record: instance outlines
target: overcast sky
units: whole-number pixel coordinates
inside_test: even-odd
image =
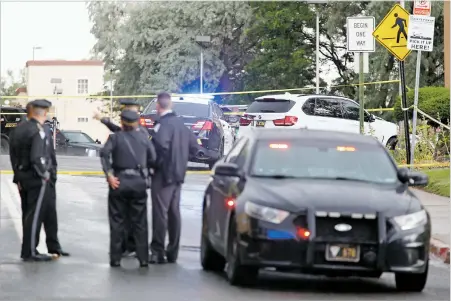
[[[2,77],[6,74],[6,70],[11,69],[16,72],[24,67],[27,60],[31,60],[33,55],[33,46],[41,46],[42,50],[35,50],[35,59],[39,60],[48,59],[59,59],[78,60],[88,58],[91,49],[95,42],[94,38],[90,33],[91,24],[88,17],[88,12],[84,2],[1,2],[1,60],[0,64]]]

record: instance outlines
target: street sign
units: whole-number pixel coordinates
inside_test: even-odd
[[[432,52],[433,48],[434,35],[435,25],[435,18],[427,16],[421,16],[409,15],[408,39],[408,43],[407,47],[411,50]]]
[[[400,5],[396,4],[389,12],[379,24],[373,33],[373,35],[379,43],[383,46],[390,52],[400,61],[404,61],[406,57],[410,54],[411,50],[407,48],[407,33],[409,16],[410,14]]]
[[[414,3],[413,15],[417,15],[430,16],[431,12],[431,1],[427,0],[415,0]]]
[[[347,17],[347,52],[375,52],[375,41],[372,35],[375,25],[375,21],[374,17]]]

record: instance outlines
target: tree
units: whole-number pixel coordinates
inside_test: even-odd
[[[0,87],[0,94],[2,97],[1,101],[3,105],[6,100],[12,102],[10,103],[14,103],[14,99],[10,99],[3,97],[6,96],[15,96],[16,94],[16,90],[21,87],[25,86],[25,70],[23,69],[19,71],[19,77],[17,78],[12,70],[7,70],[7,72],[6,77],[1,76]]]

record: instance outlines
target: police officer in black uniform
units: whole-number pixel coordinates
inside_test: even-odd
[[[51,157],[49,141],[46,135],[43,125],[46,119],[48,109],[52,104],[45,100],[36,100],[31,103],[30,119],[15,129],[13,140],[13,148],[18,151],[15,163],[15,170],[17,182],[24,191],[25,205],[25,212],[22,248],[21,256],[24,261],[50,261],[53,257],[46,255],[40,254],[36,252],[36,248],[43,219],[45,215],[48,204],[51,198],[51,194],[48,188],[51,176]]]
[[[125,109],[121,114],[122,131],[111,134],[100,153],[102,166],[109,184],[109,202],[108,206],[110,229],[110,266],[115,267],[120,266],[120,261],[126,225],[131,225],[130,229],[135,243],[137,256],[141,267],[148,267],[148,233],[147,210],[147,185],[149,169],[154,167],[156,156],[153,145],[147,137],[142,134],[138,127],[139,116],[137,112]]]
[[[181,185],[183,184],[187,168],[188,160],[190,156],[199,156],[207,151],[200,148],[194,135],[184,124],[182,120],[172,110],[172,103],[171,96],[167,93],[160,93],[157,98],[157,111],[160,118],[153,129],[155,133],[152,138],[157,152],[157,164],[152,180],[151,190],[152,204],[152,225],[153,235],[152,235],[150,263],[162,264],[167,261],[171,263],[177,262],[181,228],[180,205],[180,201]],[[169,243],[165,251],[164,241],[168,231]]]
[[[126,225],[126,232],[127,238],[124,242],[123,249],[123,256],[133,256],[135,252],[134,238],[130,231],[130,225]],[[100,122],[104,124],[108,129],[114,133],[121,131],[122,129],[121,127],[115,124],[107,117],[102,118],[97,111],[94,115],[94,119],[100,120]],[[132,99],[121,99],[120,103],[122,110],[128,110],[138,112],[140,107],[138,103]],[[141,126],[138,126],[139,129],[145,136],[149,136],[148,130]]]

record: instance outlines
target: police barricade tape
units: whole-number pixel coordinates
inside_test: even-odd
[[[103,176],[106,174],[102,171],[58,171],[57,174],[60,175],[64,175],[83,176]],[[208,170],[188,170],[187,173],[188,174],[210,175],[212,171]],[[0,174],[13,174],[13,170],[0,170]]]
[[[408,167],[423,168],[427,168],[431,167],[438,168],[450,167],[450,162],[445,162],[441,163],[429,163],[407,164],[401,164],[397,167]],[[58,171],[58,175],[63,175],[84,176],[103,176],[105,175],[103,171]],[[186,174],[201,175],[211,175],[213,171],[209,170],[188,170]],[[13,174],[13,170],[0,170],[0,174]]]
[[[76,95],[72,96],[68,95],[58,95],[36,96],[1,96],[0,98],[7,99],[14,99],[47,98],[56,99],[71,98],[98,99],[113,99],[136,98],[149,98],[156,97],[156,94],[152,94],[148,95],[92,95]],[[302,91],[311,90],[315,90],[317,87],[305,87],[303,88],[279,89],[265,90],[243,91],[233,92],[229,92],[207,93],[199,94],[199,96],[237,95],[248,94],[256,94],[278,92]],[[359,84],[335,85],[323,87],[319,87],[319,89],[336,88],[356,86],[374,85],[381,84],[395,83],[399,83],[399,80],[389,80],[387,81],[383,81],[367,82]],[[173,93],[172,96],[184,96],[189,95],[189,93]]]

